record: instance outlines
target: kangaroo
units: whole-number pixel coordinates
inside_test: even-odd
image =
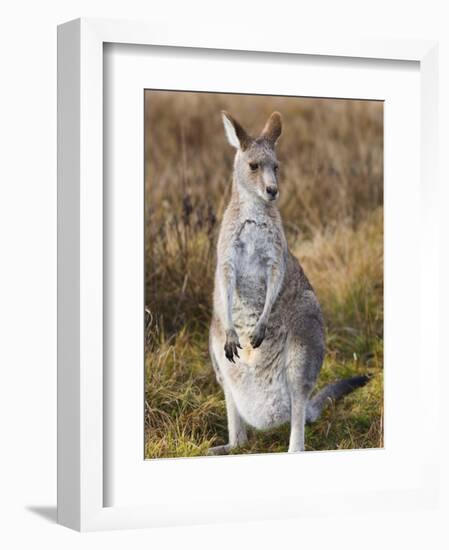
[[[231,115],[223,110],[222,115],[226,135],[230,145],[236,149],[231,198],[223,216],[217,247],[217,260],[213,300],[213,311],[209,341],[209,352],[218,383],[222,386],[226,403],[229,443],[210,449],[209,454],[225,454],[247,442],[247,425],[263,431],[290,421],[289,453],[303,451],[305,424],[318,418],[327,400],[339,398],[367,382],[369,377],[361,376],[335,382],[327,386],[315,396],[311,397],[325,354],[325,334],[321,309],[313,289],[298,261],[289,250],[276,202],[279,196],[278,165],[275,147],[283,129],[280,113],[275,112],[270,116],[258,138],[253,139]]]

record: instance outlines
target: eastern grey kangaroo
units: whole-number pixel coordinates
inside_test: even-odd
[[[225,454],[235,447],[244,445],[247,441],[246,425],[263,430],[291,421],[289,452],[304,451],[304,424],[317,419],[328,398],[337,399],[367,382],[368,377],[360,376],[331,383],[315,396],[311,397],[325,354],[325,340],[322,313],[313,289],[299,263],[289,250],[276,200],[279,196],[278,167],[275,145],[281,134],[282,126],[280,113],[274,112],[269,118],[260,136],[254,140],[228,113],[222,112],[227,141],[236,149],[231,198],[223,217],[217,247],[217,261],[209,344],[210,354],[217,379],[224,391],[227,411],[229,444],[210,449],[210,454]]]

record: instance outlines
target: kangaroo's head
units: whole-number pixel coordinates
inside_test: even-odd
[[[282,126],[281,117],[278,112],[272,113],[265,125],[259,137],[253,139],[234,118],[228,113],[223,110],[222,115],[226,134],[229,142],[237,150],[234,165],[234,176],[236,184],[241,187],[252,196],[258,197],[267,203],[276,200],[279,195],[278,180],[277,176],[278,164],[275,149],[276,143],[281,134]]]

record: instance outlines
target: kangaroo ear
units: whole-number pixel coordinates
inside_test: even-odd
[[[279,138],[281,134],[282,130],[282,121],[281,116],[279,112],[273,112],[266,123],[264,128],[260,136],[268,141],[269,141],[272,146],[274,146]]]
[[[243,151],[249,147],[251,141],[251,138],[246,132],[243,128],[230,114],[225,111],[222,111],[222,117],[226,135],[229,142],[232,146]]]

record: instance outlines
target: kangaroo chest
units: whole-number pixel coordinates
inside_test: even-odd
[[[252,220],[247,220],[241,227],[234,241],[234,250],[236,273],[238,278],[242,279],[246,276],[252,278],[264,278],[266,271],[268,265],[276,261],[276,233],[274,228],[264,222],[256,222]]]
[[[253,325],[257,319],[256,315],[262,311],[266,294],[267,269],[269,265],[275,262],[277,258],[276,235],[275,229],[267,223],[247,220],[241,227],[235,239],[233,248],[234,262],[236,273],[236,289],[233,307],[237,322],[242,324]]]

